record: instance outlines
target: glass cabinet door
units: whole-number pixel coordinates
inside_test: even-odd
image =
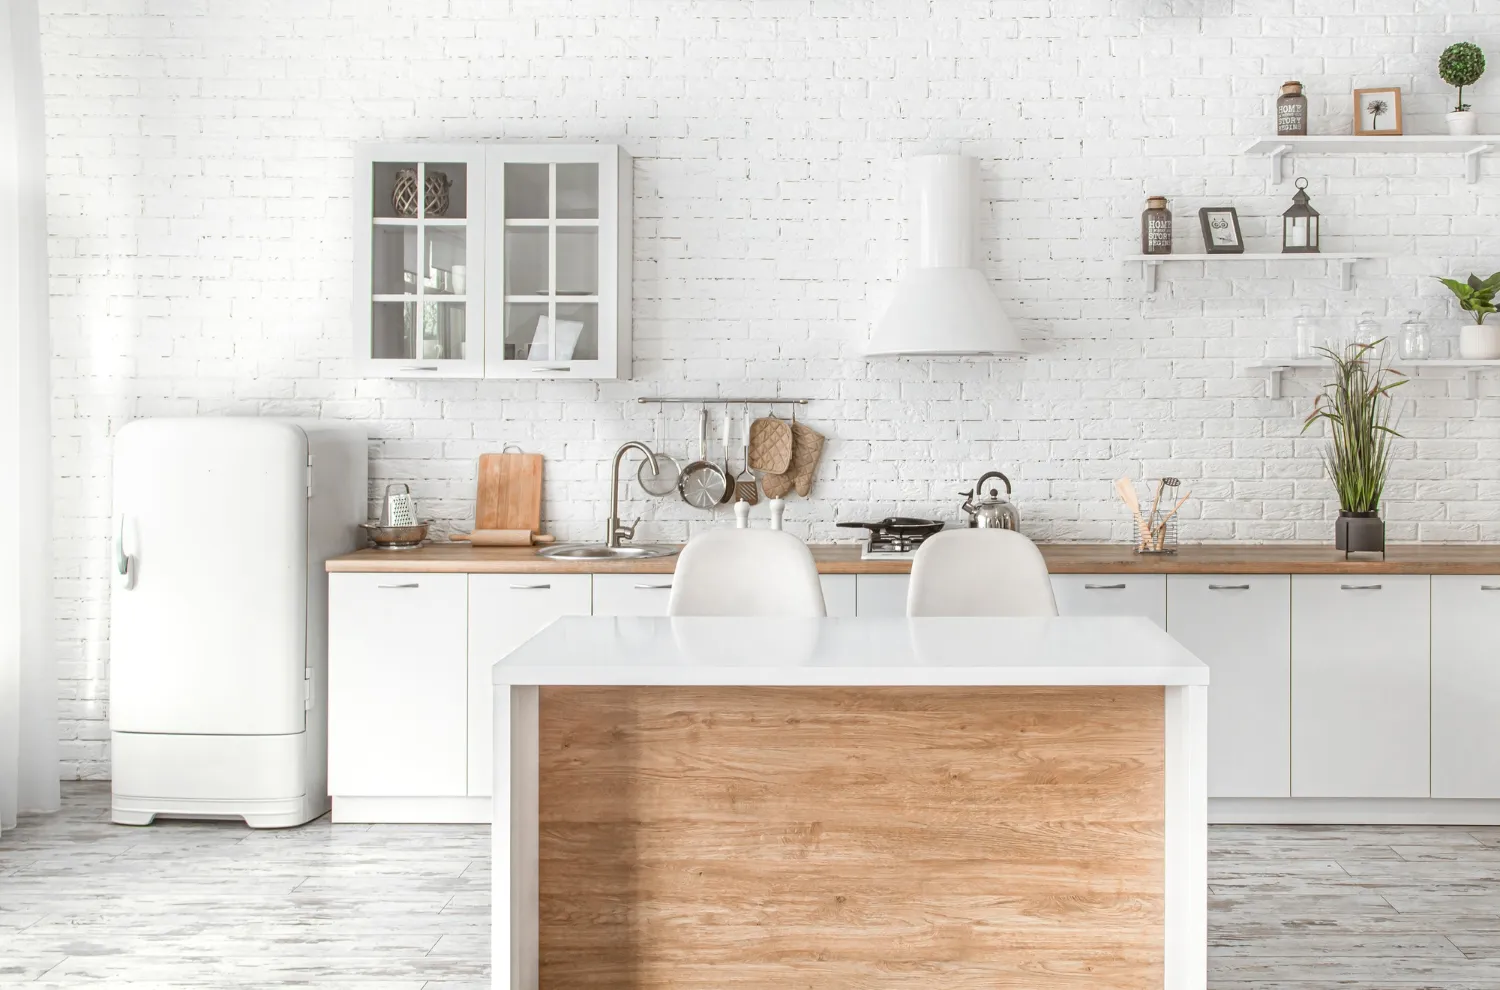
[[[421,152],[420,156],[374,156],[364,162],[362,192],[371,235],[360,278],[356,305],[369,313],[366,321],[356,310],[356,354],[381,374],[414,377],[481,377],[484,365],[482,224],[484,215],[482,149],[413,146],[404,150]]]
[[[493,263],[504,292],[498,306],[492,301],[492,320],[500,325],[486,352],[492,377],[615,377],[614,323],[609,317],[601,322],[601,306],[608,307],[615,294],[613,253],[607,250],[619,220],[612,214],[616,163],[614,147],[574,151],[573,160],[559,149],[508,149],[503,159],[492,162],[489,179],[499,209],[498,224],[504,237]]]

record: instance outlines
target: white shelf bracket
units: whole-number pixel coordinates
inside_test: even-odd
[[[1479,146],[1464,153],[1467,182],[1472,185],[1478,181],[1480,161],[1483,155],[1493,150],[1495,146],[1486,144]]]
[[[1477,399],[1479,394],[1479,381],[1480,369],[1476,368],[1470,368],[1465,370],[1466,384],[1466,394],[1468,399]]]
[[[1270,179],[1273,184],[1280,184],[1285,181],[1284,158],[1293,148],[1289,145],[1283,144],[1272,150],[1269,155],[1270,167]]]
[[[1353,268],[1356,259],[1340,259],[1339,263],[1341,272],[1340,277],[1340,286],[1343,291],[1350,291],[1353,287]]]
[[[1272,399],[1279,399],[1283,397],[1283,374],[1288,370],[1287,366],[1273,366],[1267,368],[1267,396]]]
[[[1160,261],[1149,260],[1141,262],[1142,276],[1144,281],[1146,294],[1157,292],[1157,283],[1158,269],[1160,266]]]

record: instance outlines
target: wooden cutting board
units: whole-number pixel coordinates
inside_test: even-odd
[[[543,458],[541,454],[517,453],[482,454],[479,461],[475,528],[479,530],[515,530],[540,531],[540,509],[542,493]]]

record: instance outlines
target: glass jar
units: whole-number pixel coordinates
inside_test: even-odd
[[[1153,196],[1148,198],[1148,206],[1141,216],[1141,250],[1144,255],[1170,255],[1172,247],[1172,214],[1167,208],[1167,201],[1165,197]]]
[[[1356,324],[1353,342],[1360,345],[1374,344],[1380,337],[1380,329],[1379,324],[1372,311],[1363,312]]]
[[[1308,100],[1302,93],[1302,84],[1297,81],[1288,81],[1282,84],[1281,94],[1276,103],[1277,136],[1298,136],[1307,134],[1307,115]]]
[[[1315,338],[1315,324],[1312,318],[1305,313],[1297,316],[1294,321],[1296,344],[1296,351],[1295,356],[1299,358],[1312,358],[1318,344]]]
[[[1408,314],[1406,321],[1402,323],[1399,341],[1399,356],[1404,360],[1428,360],[1431,355],[1431,342],[1428,324],[1422,320],[1417,312],[1413,311]]]

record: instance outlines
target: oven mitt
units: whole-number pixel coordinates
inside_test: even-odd
[[[789,465],[784,473],[764,475],[761,486],[769,498],[781,498],[794,488],[799,495],[805,497],[810,493],[814,473],[825,443],[825,437],[801,423],[792,424],[792,451]]]
[[[789,471],[793,447],[793,437],[790,423],[775,417],[762,417],[751,423],[748,443],[749,447],[747,460],[750,468],[770,474],[781,474]]]

